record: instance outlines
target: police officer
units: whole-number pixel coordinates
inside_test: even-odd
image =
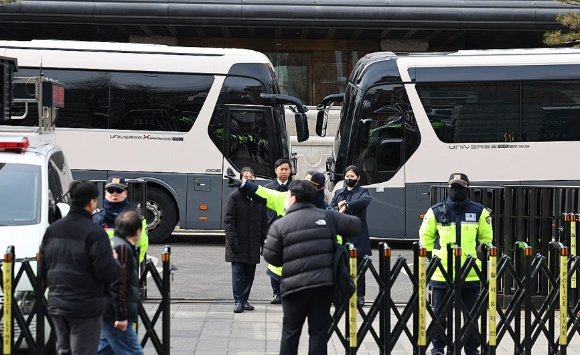
[[[468,196],[469,188],[469,179],[464,173],[454,173],[449,177],[448,197],[445,201],[434,205],[427,212],[423,220],[419,233],[420,241],[427,250],[428,256],[432,254],[440,258],[443,267],[447,269],[447,243],[458,243],[462,249],[462,265],[469,256],[477,257],[477,248],[479,244],[492,242],[493,237],[490,213],[481,204],[470,201]],[[476,272],[472,269],[461,289],[462,300],[466,307],[471,310],[474,306],[479,295],[480,282]],[[447,290],[445,280],[439,268],[438,268],[433,275],[429,284],[433,291],[432,295],[433,307],[436,313],[444,299]],[[479,344],[475,335],[471,333],[465,345],[465,354],[470,355],[479,354]],[[438,332],[433,338],[433,343],[432,355],[444,355],[445,343]],[[460,241],[456,232],[459,225],[460,231]],[[481,267],[479,259],[476,264]],[[445,319],[442,325],[445,329]]]
[[[114,234],[115,218],[122,212],[129,208],[130,206],[127,189],[128,185],[124,177],[113,176],[108,179],[105,185],[105,197],[103,201],[104,209],[96,213],[92,216],[93,222],[103,228],[107,233],[109,238],[113,238]],[[147,222],[143,218],[141,231],[141,235],[138,241],[135,245],[140,247],[139,263],[144,260],[149,243],[148,242],[148,236],[146,232]]]

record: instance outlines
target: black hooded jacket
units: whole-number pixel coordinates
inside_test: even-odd
[[[333,285],[333,263],[336,240],[331,231],[330,227],[326,222],[326,212],[310,203],[296,203],[288,209],[285,217],[273,223],[269,230],[263,253],[264,259],[269,263],[275,266],[283,266],[281,288],[282,298],[294,292],[313,288]],[[338,234],[347,238],[356,236],[360,232],[361,222],[359,218],[336,212],[332,212]]]

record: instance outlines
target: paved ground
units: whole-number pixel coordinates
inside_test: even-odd
[[[234,314],[231,293],[231,273],[229,263],[223,262],[223,245],[197,245],[177,244],[172,247],[171,261],[179,268],[172,281],[171,328],[171,355],[197,354],[228,355],[255,355],[278,354],[282,322],[282,306],[270,304],[271,291],[268,279],[265,275],[265,263],[259,264],[250,301],[257,308],[253,311]],[[393,297],[401,312],[412,292],[412,286],[407,276],[403,272],[394,286]],[[367,334],[357,354],[380,354],[379,348],[371,334]],[[404,333],[396,344],[391,354],[413,354],[412,343]],[[532,350],[532,354],[548,354],[547,342],[544,334],[541,333]],[[159,294],[150,282],[149,287],[150,300],[145,303],[146,308],[152,318],[157,306],[153,301]],[[497,348],[497,354],[505,355],[514,354],[512,341],[506,336]],[[335,334],[328,343],[329,354],[342,354],[346,352]],[[379,293],[378,285],[367,277],[367,303]],[[300,354],[307,354],[308,335],[305,325],[301,339]],[[580,346],[580,335],[576,333],[567,351],[573,355]],[[408,250],[396,250],[392,255],[401,255],[407,259],[410,267],[412,262],[412,253]],[[150,248],[150,255],[160,256],[163,246],[155,245]],[[149,340],[145,349],[147,355],[155,354],[155,350]],[[378,334],[378,320],[372,324]],[[376,255],[373,259],[373,264],[378,264]],[[141,337],[144,333],[142,326],[139,331]],[[399,257],[392,257],[393,264]],[[161,329],[159,324],[157,333],[161,334]],[[362,319],[359,315],[358,320],[360,326]],[[407,326],[412,329],[411,320]],[[556,327],[560,326],[557,318]],[[368,304],[364,309],[368,312]]]
[[[234,315],[230,304],[203,302],[195,303],[172,303],[171,308],[171,355],[187,355],[191,354],[202,355],[255,355],[278,354],[281,334],[282,314],[282,306],[262,302],[254,304],[257,309]],[[413,354],[413,347],[411,341],[403,334],[394,348],[393,355]],[[368,334],[357,354],[380,354],[379,349],[371,335]],[[335,334],[328,344],[328,354],[343,354],[346,353]],[[536,342],[532,350],[533,354],[548,354],[546,338],[542,334]],[[512,340],[504,338],[497,350],[497,354],[514,354]],[[308,338],[306,325],[301,338],[299,354],[307,354]],[[576,334],[568,349],[569,354],[575,354],[580,345],[580,336]],[[145,349],[145,355],[151,355],[157,353],[149,341]],[[154,313],[156,305],[150,302],[146,302],[146,307],[150,314]],[[378,320],[373,325],[377,332],[379,328]],[[145,331],[141,327],[140,336]],[[556,319],[556,328],[560,320]],[[407,325],[412,329],[412,322]],[[359,326],[362,319],[359,315]]]

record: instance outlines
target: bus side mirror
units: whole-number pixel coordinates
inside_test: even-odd
[[[368,144],[370,133],[371,124],[373,120],[370,118],[365,118],[367,119],[362,119],[360,120],[357,134],[357,141],[358,145],[362,147],[366,147]]]
[[[325,108],[320,110],[319,110],[317,114],[316,129],[316,134],[321,137],[325,137],[326,136],[327,126],[328,122],[329,108]]]
[[[59,219],[63,218],[68,214],[70,210],[70,206],[68,204],[60,202],[56,204],[55,219],[55,221]]]
[[[298,142],[303,142],[309,139],[309,130],[308,125],[307,118],[306,114],[299,112],[295,112],[295,121],[297,137]]]

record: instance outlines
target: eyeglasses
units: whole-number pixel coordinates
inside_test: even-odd
[[[106,191],[111,194],[115,193],[120,194],[124,192],[124,190],[118,188],[110,187],[112,188],[107,188]]]

